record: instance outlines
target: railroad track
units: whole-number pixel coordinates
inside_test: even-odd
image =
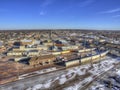
[[[46,74],[51,74],[49,73],[53,74],[51,73],[55,72],[59,71],[57,72],[62,72],[65,71],[66,67],[65,67],[58,69],[54,71],[41,74],[38,74],[30,77],[26,77],[25,80],[25,81],[31,78],[35,79],[35,77],[39,76],[37,77],[41,76],[44,76]],[[112,69],[116,67],[115,66],[113,67],[107,71],[105,72],[104,72],[98,76],[93,79],[94,80],[90,82],[85,84],[84,86],[80,88],[80,90],[84,90],[89,86],[93,83],[92,82],[99,78],[99,77],[103,75]],[[22,80],[16,80],[16,81],[4,84],[2,86],[3,87],[7,85],[7,86],[10,85],[17,83],[18,82],[24,82],[24,79],[20,79]],[[71,67],[68,69],[72,68],[74,67]],[[0,90],[4,90],[4,89],[0,89]],[[119,64],[118,63],[118,65],[119,65]],[[117,65],[116,64],[116,66],[117,66]],[[62,74],[63,73],[61,73],[61,74]],[[13,84],[11,84],[11,83],[12,83]],[[1,85],[0,87],[1,88]]]
[[[91,82],[87,83],[83,86],[78,89],[79,90],[86,90],[92,83],[93,85],[93,82],[100,78],[102,78],[113,69],[120,65],[120,63],[116,65],[113,66],[115,67],[113,67],[108,70],[104,72],[102,72],[102,74],[96,76]]]
[[[33,74],[32,76],[32,74],[29,76],[27,76],[23,79],[18,79],[14,81],[13,80],[14,83],[18,81],[19,81],[30,78],[35,77],[42,75],[43,75],[55,72],[64,70],[65,68],[66,70],[66,67],[62,67],[62,68],[57,69],[53,71],[48,72],[40,74]],[[9,83],[1,84],[0,83],[0,87],[2,85],[6,85],[12,83],[12,82],[7,82]]]

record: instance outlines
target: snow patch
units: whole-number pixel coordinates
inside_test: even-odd
[[[119,69],[116,73],[116,74],[120,76],[120,71]]]
[[[89,72],[90,73],[92,74],[88,77],[87,78],[83,78],[80,82],[76,83],[72,86],[67,87],[63,90],[77,90],[81,88],[82,86],[83,88],[83,85],[88,83],[92,81],[94,78],[93,76],[98,76],[102,73],[103,73],[108,70],[112,68],[114,65],[112,64],[117,63],[118,63],[116,59],[113,59],[109,57],[105,57],[107,58],[103,61],[100,61],[100,63],[93,64],[93,68],[90,68],[91,65],[89,64],[75,67],[67,69],[66,70],[64,73],[65,74],[60,75],[49,80],[48,80],[42,84],[35,85],[32,89],[47,89],[51,87],[52,83],[53,83],[58,80],[60,85],[64,84],[64,83],[68,82],[76,77],[77,74],[79,76],[84,75]],[[101,85],[99,85],[100,89],[98,90],[104,90],[104,87]],[[56,70],[55,69],[56,68],[46,70],[44,70],[48,72],[52,70]],[[95,88],[93,87],[92,86],[90,90],[95,90],[96,86]],[[116,73],[119,75],[120,75],[120,70]],[[41,73],[42,71],[38,72],[36,73]]]

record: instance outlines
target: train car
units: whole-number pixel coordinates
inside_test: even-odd
[[[62,51],[61,54],[66,54],[71,53],[70,50],[66,50],[68,51]]]
[[[103,53],[102,52],[101,57],[102,57],[106,55],[109,51],[107,51]]]
[[[92,56],[92,60],[100,58],[100,54]]]
[[[107,52],[103,52],[103,53],[92,56],[88,56],[80,59],[77,58],[79,57],[74,57],[74,59],[73,60],[69,60],[65,62],[65,66],[68,67],[69,67],[73,66],[87,63],[92,61],[93,62],[98,60],[99,59],[101,58],[99,57],[103,57],[110,51],[105,51]]]
[[[96,49],[94,48],[88,48],[90,49],[85,49],[86,52],[88,52],[92,50],[92,51]]]
[[[62,53],[60,52],[52,52],[52,55],[60,55]]]
[[[66,60],[65,65],[67,68],[73,66],[80,65],[80,60],[70,60],[72,61],[67,61]]]
[[[52,55],[60,55],[63,54],[61,55],[73,53],[69,50],[65,50],[67,51],[56,52],[52,52]]]
[[[91,60],[93,59],[90,57],[83,57],[85,58],[81,58],[81,64],[83,64],[90,61]]]
[[[96,49],[94,48],[90,48],[88,49],[78,50],[79,53],[88,52],[92,50],[92,51]]]
[[[85,52],[84,48],[83,50],[78,50],[79,53]]]

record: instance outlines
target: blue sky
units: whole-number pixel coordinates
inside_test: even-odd
[[[0,0],[0,29],[37,29],[60,28],[68,28],[73,29],[71,28],[80,29],[103,29],[110,30],[108,29],[116,30],[120,30],[120,0]]]

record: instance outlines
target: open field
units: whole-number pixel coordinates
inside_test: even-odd
[[[90,64],[74,67],[68,69],[55,72],[46,74],[44,75],[39,75],[35,77],[27,78],[14,82],[3,85],[1,87],[2,90],[6,89],[7,90],[38,90],[36,89],[42,90],[46,89],[53,90],[78,90],[78,88],[82,88],[82,86],[93,80],[96,76],[98,76],[112,68],[118,63],[120,62],[117,59],[109,57],[105,57],[103,61],[101,61],[99,65],[99,63],[94,63],[92,69]],[[71,84],[70,81],[73,81]]]

